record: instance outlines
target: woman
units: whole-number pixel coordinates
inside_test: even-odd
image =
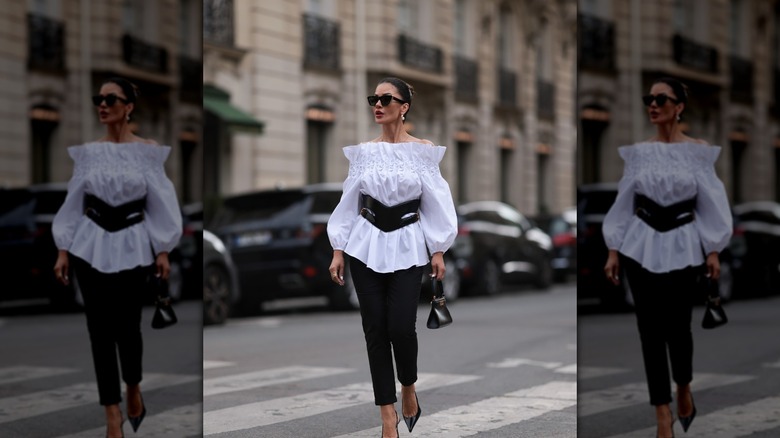
[[[625,162],[624,173],[619,185],[617,198],[605,218],[603,226],[604,239],[609,249],[608,259],[604,269],[607,276],[615,285],[619,284],[619,273],[622,266],[633,295],[651,404],[655,406],[657,423],[657,437],[673,437],[669,368],[670,361],[677,394],[677,415],[686,433],[696,414],[696,409],[691,391],[693,347],[691,324],[693,302],[702,297],[697,292],[698,277],[706,264],[706,275],[715,280],[719,279],[720,268],[718,255],[727,245],[732,233],[732,222],[728,199],[723,185],[716,175],[714,165],[721,147],[709,146],[705,141],[685,136],[680,127],[680,117],[687,103],[687,91],[684,85],[674,78],[661,78],[652,85],[649,95],[643,97],[651,122],[656,126],[656,135],[645,142],[620,148],[619,153]]]
[[[129,122],[137,97],[135,86],[123,78],[112,78],[103,84],[98,95],[93,97],[100,122],[106,127],[106,135],[94,142],[68,148],[69,154],[74,161],[74,169],[65,201],[54,218],[52,231],[59,253],[54,269],[56,278],[65,285],[69,284],[68,272],[71,263],[82,294],[99,394],[99,403],[105,407],[108,437],[123,437],[119,370],[117,360],[118,349],[122,380],[126,383],[127,416],[135,432],[147,413],[140,391],[142,376],[142,338],[140,326],[143,305],[149,294],[149,277],[154,268],[158,277],[167,279],[169,272],[168,253],[175,248],[182,231],[182,219],[174,186],[166,176],[163,166],[171,147],[157,145],[154,141],[138,137],[131,132]]]
[[[445,273],[443,254],[452,244],[457,233],[457,220],[449,186],[442,177],[438,165],[447,148],[411,136],[404,128],[404,121],[412,104],[413,88],[401,79],[389,77],[381,80],[368,101],[373,110],[375,122],[381,126],[383,134],[369,142],[343,148],[351,165],[340,202],[330,217],[327,230],[334,251],[330,269],[332,280],[343,287],[345,266],[344,253],[348,255],[351,275],[357,292],[368,353],[375,401],[380,408],[383,436],[398,436],[397,426],[400,421],[394,405],[397,400],[393,368],[393,355],[402,389],[402,415],[410,432],[422,414],[415,391],[418,347],[415,326],[423,269],[431,260],[432,276],[441,281]]]

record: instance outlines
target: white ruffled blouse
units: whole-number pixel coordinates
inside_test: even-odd
[[[66,199],[53,220],[52,231],[56,246],[88,262],[98,271],[110,273],[154,264],[154,254],[173,251],[182,235],[182,219],[175,188],[166,175],[163,165],[171,151],[171,147],[140,143],[95,142],[67,148],[74,163],[73,176],[69,182]],[[84,194],[92,194],[113,207],[146,197],[145,216],[143,221],[115,232],[106,231],[84,215]]]
[[[344,147],[344,152],[350,163],[348,176],[343,185],[342,198],[328,220],[327,231],[333,250],[341,250],[360,260],[375,272],[386,273],[428,264],[432,253],[448,251],[457,234],[457,217],[449,186],[440,173],[439,164],[445,153],[446,147],[411,142],[403,143],[376,142]],[[369,195],[387,206],[392,206],[415,199],[420,198],[419,221],[394,231],[384,232],[359,215],[358,207],[360,193]]]
[[[619,153],[625,163],[623,176],[619,183],[617,198],[605,218],[603,225],[603,235],[608,248],[616,250],[640,263],[648,271],[660,273],[703,264],[705,255],[714,251],[719,252],[726,248],[732,234],[732,218],[730,206],[724,186],[715,173],[714,165],[722,148],[703,144],[647,142],[619,148]],[[655,230],[634,214],[634,194],[643,194],[663,207],[695,197],[694,221],[666,232]]]

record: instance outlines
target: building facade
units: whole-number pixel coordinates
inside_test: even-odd
[[[365,99],[384,76],[398,76],[414,86],[416,95],[405,125],[412,135],[449,147],[441,166],[457,202],[480,200],[503,200],[528,215],[560,211],[574,204],[576,141],[575,115],[576,1],[496,0],[479,1],[461,0],[304,0],[294,1],[204,0],[205,22],[223,21],[204,31],[204,87],[224,93],[233,109],[230,113],[215,103],[205,118],[214,117],[213,134],[216,143],[206,142],[207,155],[217,157],[207,190],[215,196],[268,188],[345,180],[349,166],[341,147],[376,138],[380,133]],[[227,18],[220,8],[232,11]]]
[[[578,23],[579,43],[578,94],[579,128],[578,183],[617,181],[622,173],[622,163],[617,153],[617,147],[651,137],[655,132],[649,121],[640,98],[649,91],[652,81],[661,76],[675,76],[689,86],[690,101],[683,114],[683,127],[687,134],[723,147],[716,167],[733,203],[761,200],[780,200],[780,3],[773,0],[663,0],[651,3],[634,0],[581,0]]]
[[[0,106],[0,185],[8,187],[38,183],[68,181],[73,170],[65,147],[94,140],[104,135],[90,97],[98,92],[103,81],[112,76],[126,77],[139,87],[139,99],[132,116],[133,129],[139,135],[173,147],[166,166],[183,202],[200,202],[202,195],[202,79],[201,0],[196,0],[31,0],[4,3],[0,15],[4,30],[0,36]]]

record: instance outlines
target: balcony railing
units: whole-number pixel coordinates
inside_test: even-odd
[[[555,87],[553,83],[541,80],[537,80],[537,113],[539,118],[548,119],[553,119],[555,115]]]
[[[318,68],[330,70],[339,70],[340,66],[340,30],[339,23],[322,17],[308,14],[303,14],[304,38],[304,67],[309,68]]]
[[[753,99],[753,87],[754,67],[752,62],[746,59],[733,55],[729,57],[730,75],[731,80],[730,89],[730,96],[732,101],[744,103],[752,103]]]
[[[178,60],[179,62],[180,89],[180,97],[182,101],[193,103],[202,103],[202,88],[203,84],[202,79],[202,63],[200,60],[181,55]]]
[[[153,72],[158,73],[168,73],[168,53],[166,49],[158,46],[152,45],[130,35],[125,34],[122,39],[123,53],[123,59],[128,65]]]
[[[516,73],[505,69],[501,67],[497,68],[498,79],[498,103],[503,106],[517,107],[517,95],[516,91],[517,77]]]
[[[579,46],[578,55],[579,67],[581,68],[612,72],[616,70],[615,59],[616,48],[615,33],[615,23],[593,16],[581,14],[578,17],[578,42]]]
[[[453,58],[455,74],[455,87],[456,99],[461,100],[476,101],[478,97],[478,66],[476,61],[456,55]]]
[[[233,0],[203,0],[203,40],[228,46],[234,46],[234,13]]]
[[[430,72],[439,73],[443,71],[443,53],[441,49],[433,46],[428,45],[408,36],[402,34],[398,36],[398,53],[400,62],[409,66],[422,70]]]
[[[32,14],[28,14],[28,37],[29,41],[28,66],[31,69],[35,69],[59,72],[65,71],[65,48],[64,27],[63,23],[40,15]]]
[[[710,73],[718,73],[718,51],[713,47],[707,46],[693,41],[678,34],[674,36],[672,41],[673,49],[673,58],[676,63],[682,66]]]

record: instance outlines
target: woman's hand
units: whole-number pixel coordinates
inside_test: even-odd
[[[162,252],[157,255],[156,260],[156,275],[162,279],[167,280],[169,276],[170,271],[170,267],[169,260],[167,252]]]
[[[604,268],[605,273],[608,279],[615,285],[619,285],[620,280],[619,277],[619,263],[618,252],[615,250],[609,250],[608,258],[606,264]]]
[[[432,274],[431,276],[440,281],[443,280],[446,271],[445,264],[443,258],[443,252],[437,252],[432,255],[431,262]]]
[[[341,286],[345,285],[343,276],[344,274],[344,265],[343,250],[334,250],[333,255],[332,262],[329,268],[330,277],[332,281]]]
[[[57,259],[54,268],[54,273],[57,280],[61,283],[66,286],[69,284],[68,272],[69,270],[69,263],[68,254],[66,250],[59,250]]]
[[[711,252],[707,257],[706,261],[707,273],[707,277],[713,280],[718,280],[720,275],[720,269],[719,254],[716,252]]]

